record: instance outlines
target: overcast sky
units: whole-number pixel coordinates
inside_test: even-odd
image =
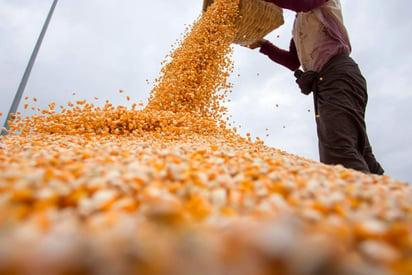
[[[129,105],[125,98],[128,94],[135,101],[146,100],[152,87],[150,83],[159,75],[160,63],[169,52],[173,43],[181,37],[186,25],[194,22],[201,12],[203,0],[162,0],[158,1],[114,0],[60,0],[58,4],[24,94],[39,99],[35,106],[46,107],[48,103],[65,104],[69,101],[84,99],[97,104],[103,104],[106,98],[116,105]],[[410,12],[412,5],[410,0],[377,1],[373,0],[342,0],[344,19],[350,35],[353,49],[352,56],[359,65],[368,82],[369,99],[366,116],[369,137],[375,154],[389,176],[412,183],[412,113],[411,109],[412,99],[412,53],[410,33],[412,22]],[[306,158],[318,160],[316,129],[313,108],[313,97],[299,94],[292,72],[271,61],[257,52],[234,45],[235,71],[230,79],[234,85],[229,111],[237,125],[241,125],[241,135],[249,132],[264,139],[266,144]],[[0,119],[2,125],[53,0],[0,0],[0,95],[0,111],[3,115]],[[283,48],[287,48],[290,39],[294,13],[284,12],[286,24],[265,37]],[[125,94],[119,94],[118,89],[123,89]],[[97,102],[95,96],[101,98]],[[25,102],[20,105],[21,110]]]

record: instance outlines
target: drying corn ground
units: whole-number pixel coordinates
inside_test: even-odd
[[[338,166],[328,166],[266,146],[260,141],[241,137],[225,123],[225,110],[221,104],[231,86],[225,81],[233,68],[230,58],[230,45],[235,32],[234,24],[237,13],[237,2],[232,0],[216,0],[206,13],[188,29],[182,41],[171,54],[153,88],[147,106],[115,107],[108,102],[102,108],[81,100],[58,111],[54,103],[37,115],[24,119],[17,113],[10,124],[12,133],[0,138],[0,274],[311,274],[412,274],[412,187],[387,176],[368,175]]]

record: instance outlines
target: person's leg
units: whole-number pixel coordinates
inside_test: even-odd
[[[372,149],[369,142],[367,135],[366,134],[366,138],[363,155],[366,162],[368,164],[369,170],[372,173],[380,175],[383,175],[384,171],[384,170],[381,166],[377,161],[373,153],[372,154]]]
[[[383,170],[373,155],[366,131],[365,114],[366,106],[368,98],[366,81],[359,68],[352,58],[343,54],[334,57],[327,63],[319,74],[319,79],[317,82],[315,96],[315,108],[318,114],[317,121],[317,129],[319,141],[319,147],[320,161],[327,164],[341,164],[346,167],[369,173],[383,174]]]
[[[319,145],[320,162],[333,165],[340,164],[347,168],[350,168],[367,173],[370,172],[369,167],[360,151],[359,136],[362,136],[362,126],[349,110],[340,108],[336,103],[323,102],[320,99],[321,102],[318,101],[318,108],[317,129]]]
[[[366,139],[367,141],[364,117],[367,99],[366,82],[361,74],[357,65],[350,57],[341,55],[334,58],[325,66],[320,75],[320,79],[317,86],[316,101],[318,115],[317,120],[317,130],[319,142],[319,147],[320,161],[327,164],[341,164],[345,167],[369,173],[369,167],[363,155]]]

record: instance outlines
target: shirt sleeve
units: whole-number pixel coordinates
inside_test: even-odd
[[[268,41],[267,41],[261,46],[260,51],[262,53],[266,55],[273,61],[279,64],[284,66],[293,71],[297,70],[300,66],[300,62],[298,58],[296,47],[293,39],[291,39],[289,49],[289,51],[283,50],[277,47]]]
[[[294,11],[297,12],[307,12],[313,9],[317,8],[329,0],[263,0],[263,1],[275,4],[281,8],[289,9]]]

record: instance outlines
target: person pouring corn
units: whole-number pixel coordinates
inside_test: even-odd
[[[296,12],[289,50],[282,50],[267,40],[262,39],[249,46],[253,49],[260,48],[260,53],[267,55],[271,60],[284,66],[295,72],[296,81],[302,93],[309,95],[313,90],[315,107],[320,160],[323,164],[340,164],[347,168],[350,168],[368,173],[383,174],[384,170],[373,155],[366,131],[365,112],[368,97],[366,81],[362,75],[358,66],[350,56],[351,46],[348,34],[344,25],[340,1],[336,0],[261,0]],[[303,71],[298,68],[302,67]]]

